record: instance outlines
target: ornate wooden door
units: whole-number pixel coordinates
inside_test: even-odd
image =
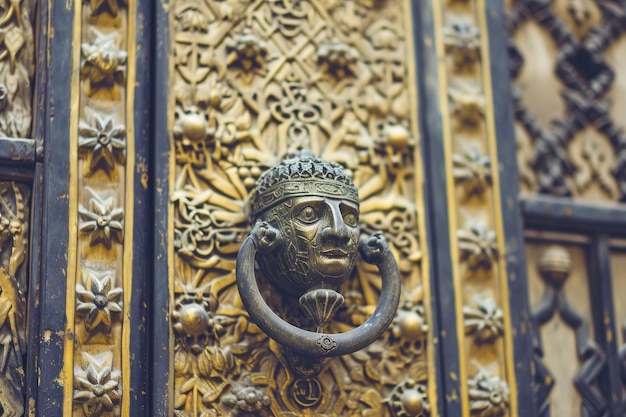
[[[623,416],[625,379],[623,278],[618,274],[624,262],[623,153],[623,116],[604,99],[623,109],[620,72],[625,6],[617,0],[590,1],[382,0],[13,0],[0,4],[0,312],[0,415],[71,416],[315,416],[474,417],[572,415]],[[402,285],[400,304],[388,330],[367,348],[349,354],[314,360],[285,348],[262,331],[243,305],[236,284],[237,253],[252,228],[249,203],[256,180],[285,156],[301,149],[342,166],[359,190],[361,233],[382,232],[398,264]],[[382,291],[378,269],[360,260],[340,291],[346,299],[324,331],[340,334],[360,326],[374,312]],[[260,273],[258,283],[268,305],[291,324],[307,326],[296,299],[273,288]]]

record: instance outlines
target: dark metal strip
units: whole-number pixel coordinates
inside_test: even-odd
[[[532,344],[531,335],[532,321],[529,311],[526,264],[521,213],[518,205],[516,204],[519,192],[519,180],[517,168],[512,95],[508,60],[499,58],[507,56],[507,36],[503,3],[486,1],[486,10],[490,56],[494,114],[500,176],[501,207],[506,250],[506,274],[508,279],[510,311],[513,336],[513,345],[518,396],[518,416],[532,416],[535,411],[533,392],[531,388],[533,377],[530,364],[532,363]]]
[[[626,208],[618,205],[610,206],[601,206],[577,202],[568,199],[542,196],[533,196],[520,198],[520,206],[526,228],[547,229],[555,231],[560,231],[576,233],[610,233],[613,237],[626,236]]]
[[[45,136],[54,146],[46,147],[44,156],[45,162],[43,169],[42,232],[41,273],[40,300],[41,330],[38,342],[40,349],[37,363],[39,383],[36,416],[47,416],[62,415],[64,394],[63,381],[60,377],[63,367],[63,357],[65,338],[71,336],[65,334],[66,324],[65,308],[66,274],[67,259],[69,202],[68,198],[70,118],[70,96],[72,71],[68,71],[67,63],[72,62],[72,50],[71,45],[73,25],[73,7],[67,7],[66,1],[53,1],[48,4],[49,19],[54,23],[54,36],[47,32],[48,46],[48,57],[54,57],[49,63],[46,81],[47,94],[45,114]],[[49,117],[53,112],[55,117]]]
[[[35,141],[32,139],[0,138],[0,166],[30,166],[34,165],[36,157],[35,147]]]
[[[434,14],[432,2],[422,1],[414,5],[414,39],[415,37],[420,110],[420,126],[423,139],[423,160],[425,164],[425,205],[427,224],[427,239],[431,257],[431,269],[429,273],[433,295],[431,310],[435,316],[431,320],[434,330],[435,338],[434,342],[438,369],[438,409],[441,415],[462,416],[460,397],[459,364],[458,341],[455,308],[455,295],[450,247],[450,233],[448,219],[448,203],[445,191],[447,184],[443,138],[443,123],[439,106],[438,60],[435,39]]]
[[[148,307],[152,302],[148,292],[148,284],[152,279],[152,263],[151,242],[153,242],[154,214],[151,193],[153,186],[149,169],[151,165],[151,147],[153,134],[151,130],[152,104],[152,75],[154,66],[152,62],[154,26],[153,11],[156,3],[152,0],[139,0],[136,6],[136,21],[128,26],[135,29],[136,54],[135,67],[135,80],[134,107],[133,111],[135,168],[134,172],[128,174],[134,176],[133,196],[127,196],[134,199],[133,224],[133,237],[132,296],[130,305],[125,307],[130,309],[130,345],[126,354],[130,355],[130,416],[143,416],[152,415],[146,412],[147,403],[151,398],[147,383],[147,374],[152,362],[148,360],[148,341],[147,324],[150,320],[148,316]]]
[[[153,51],[153,67],[156,71],[152,89],[153,93],[152,121],[154,142],[153,153],[154,180],[152,185],[154,209],[153,274],[150,284],[149,293],[151,301],[148,333],[150,338],[150,351],[149,355],[150,371],[148,388],[151,394],[151,401],[147,415],[166,417],[173,415],[173,375],[171,365],[172,361],[169,314],[170,309],[168,233],[169,189],[170,143],[168,123],[169,63],[170,44],[169,31],[169,18],[170,0],[155,2],[154,18],[156,29],[156,38]]]
[[[619,324],[615,322],[615,316],[613,298],[621,296],[613,293],[611,278],[611,256],[609,242],[609,236],[605,234],[594,235],[591,246],[589,284],[594,323],[596,341],[603,349],[606,355],[606,365],[601,372],[599,380],[599,388],[609,402],[610,415],[621,416],[624,410],[620,377],[620,361],[616,339],[616,331],[620,331]]]

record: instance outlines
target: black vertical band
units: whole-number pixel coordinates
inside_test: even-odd
[[[505,26],[505,19],[502,2],[486,1],[487,33],[490,50],[490,68],[492,84],[495,130],[497,142],[498,164],[500,182],[501,208],[506,251],[506,271],[509,289],[509,300],[513,339],[513,345],[515,364],[515,372],[518,396],[517,400],[519,416],[532,416],[535,410],[533,394],[531,388],[533,377],[531,368],[532,358],[532,344],[530,336],[533,324],[529,312],[526,263],[521,212],[518,202],[519,188],[519,178],[517,168],[512,95],[507,56],[507,42],[508,36]]]
[[[615,317],[613,305],[613,297],[620,297],[612,292],[609,236],[605,234],[593,235],[589,263],[589,285],[596,342],[600,345],[606,356],[606,365],[601,373],[598,381],[600,390],[609,403],[609,413],[613,416],[622,416],[623,411],[622,394],[620,375],[620,361],[617,348],[615,331],[619,331],[615,321]]]
[[[420,118],[420,127],[422,139],[425,180],[425,214],[427,222],[427,240],[429,249],[431,270],[428,271],[431,281],[432,302],[431,309],[434,316],[431,321],[434,336],[436,353],[436,364],[438,371],[438,408],[441,415],[454,416],[461,416],[459,358],[455,306],[455,296],[452,261],[450,250],[450,233],[448,219],[448,203],[445,191],[447,184],[443,137],[443,122],[440,110],[440,98],[437,50],[435,28],[433,6],[432,2],[422,1],[414,4],[414,36],[416,49]]]
[[[72,63],[73,7],[67,7],[65,0],[55,0],[48,3],[49,18],[53,23],[54,35],[47,33],[48,45],[48,55],[45,60],[49,65],[45,82],[46,87],[45,132],[46,143],[54,145],[45,147],[43,171],[41,177],[43,184],[42,220],[41,281],[39,296],[41,321],[38,343],[40,347],[37,365],[39,372],[39,385],[36,403],[36,415],[43,417],[62,415],[64,396],[63,382],[60,377],[64,364],[63,356],[65,337],[72,337],[65,334],[67,323],[66,312],[67,260],[69,231],[68,227],[69,203],[69,166],[70,120],[71,82],[72,72],[68,63]]]
[[[173,386],[169,381],[174,377],[170,373],[171,367],[169,307],[169,274],[168,270],[169,256],[168,230],[169,184],[170,148],[168,123],[169,77],[169,0],[154,2],[155,9],[152,15],[155,20],[156,36],[153,49],[153,68],[155,72],[153,83],[153,117],[152,121],[154,142],[153,153],[154,180],[152,184],[154,210],[153,275],[149,292],[151,301],[149,326],[150,348],[150,372],[148,388],[151,394],[151,401],[147,415],[169,417],[173,402]]]

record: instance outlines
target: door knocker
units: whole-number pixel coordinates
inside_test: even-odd
[[[252,232],[245,240],[238,254],[236,270],[237,285],[244,305],[253,321],[269,336],[286,347],[309,356],[324,357],[345,355],[364,348],[376,340],[390,325],[398,308],[401,286],[399,269],[386,240],[379,232],[360,239],[358,192],[351,179],[340,165],[322,160],[302,152],[285,159],[264,173],[257,182],[251,201],[251,214],[254,224]],[[363,325],[344,333],[332,334],[323,333],[324,326],[345,300],[336,290],[348,277],[355,265],[358,250],[363,261],[378,266],[382,281],[381,297],[373,314]],[[317,324],[317,332],[305,330],[284,321],[267,305],[259,290],[255,274],[255,261],[273,286],[291,295],[299,297],[300,306],[308,317]]]

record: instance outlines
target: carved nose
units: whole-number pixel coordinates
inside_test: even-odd
[[[347,227],[343,219],[342,215],[340,211],[337,207],[331,207],[330,213],[330,217],[328,226],[324,230],[324,235],[323,237],[325,241],[332,240],[336,240],[340,244],[346,244],[349,240],[349,235]]]

